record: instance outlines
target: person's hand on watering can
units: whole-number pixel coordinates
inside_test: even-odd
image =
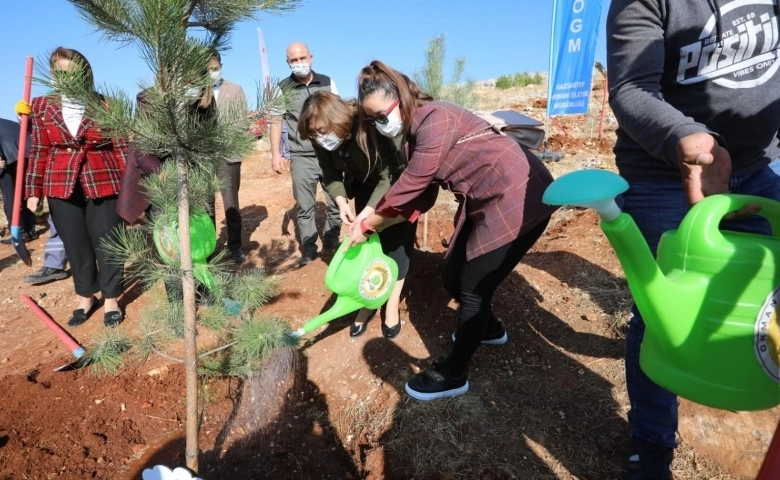
[[[348,248],[356,244],[366,241],[368,237],[379,231],[399,223],[407,221],[407,218],[401,215],[394,217],[386,217],[373,213],[373,208],[369,214],[365,209],[359,217],[366,213],[366,217],[361,219],[357,217],[350,228],[349,237],[346,242]]]
[[[355,218],[353,222],[358,224],[363,220],[374,214],[375,210],[375,209],[369,206],[366,206]]]
[[[731,159],[729,153],[717,141],[711,134],[704,132],[697,132],[680,139],[676,147],[679,166],[682,176],[683,185],[688,201],[692,205],[713,194],[724,193],[728,192],[728,184],[731,171]]]
[[[350,228],[349,235],[346,241],[348,248],[354,245],[367,241],[368,237],[376,232],[378,227],[382,225],[384,219],[381,215],[371,214],[366,218],[353,222]]]
[[[339,209],[339,216],[345,226],[351,227],[355,219],[355,215],[350,206],[346,198],[342,196],[338,196],[334,199]]]
[[[729,180],[732,168],[730,155],[726,149],[720,145],[711,134],[704,132],[698,132],[681,138],[677,145],[678,162],[681,172],[684,189],[689,203],[693,205],[708,196],[728,192]],[[723,218],[728,219],[746,218],[760,211],[759,205],[748,205],[737,211],[728,214]]]

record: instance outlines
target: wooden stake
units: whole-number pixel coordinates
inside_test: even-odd
[[[185,451],[186,467],[198,473],[199,444],[198,439],[198,388],[196,331],[196,310],[195,287],[191,252],[188,165],[187,158],[182,154],[178,154],[177,161],[179,193],[178,202],[178,232],[180,264],[182,275],[185,351],[184,360],[186,391],[186,442]]]

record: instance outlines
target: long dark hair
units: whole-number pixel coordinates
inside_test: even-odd
[[[433,97],[421,91],[419,87],[406,75],[390,67],[378,60],[374,60],[360,71],[358,78],[358,100],[361,104],[367,96],[376,93],[381,93],[388,98],[398,98],[400,102],[399,106],[401,119],[404,125],[404,137],[407,136],[413,116],[416,110],[427,102],[432,101]],[[361,108],[359,114],[364,115]]]
[[[81,76],[91,91],[94,91],[94,77],[91,65],[83,54],[76,50],[59,46],[50,54],[50,69],[53,71],[58,60],[67,60],[77,65]]]

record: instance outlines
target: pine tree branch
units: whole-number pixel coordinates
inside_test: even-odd
[[[170,360],[174,361],[178,363],[184,363],[184,360],[179,358],[174,357],[163,352],[156,348],[156,347],[152,346],[151,349],[154,353]]]
[[[158,333],[162,332],[166,330],[166,328],[160,328],[153,331],[149,332],[144,335],[144,338],[149,337]]]
[[[189,19],[192,15],[196,7],[200,4],[200,0],[191,0],[188,8],[184,16],[183,20],[186,26]]]
[[[239,342],[237,341],[233,341],[233,342],[200,354],[198,356],[198,360],[199,360],[207,356],[220,351],[231,347],[237,344]]]
[[[134,32],[135,28],[131,20],[132,16],[128,7],[127,2],[120,0],[67,0],[74,5],[82,18],[109,39],[119,41],[122,43],[129,43],[136,37]]]

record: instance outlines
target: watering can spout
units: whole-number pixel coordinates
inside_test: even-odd
[[[622,266],[631,291],[639,308],[650,324],[656,319],[665,317],[656,311],[664,308],[664,301],[660,301],[674,284],[663,273],[657,263],[647,243],[632,218],[621,211],[615,201],[616,197],[628,189],[628,183],[617,174],[604,170],[579,170],[564,175],[555,180],[546,190],[543,199],[545,203],[552,205],[568,205],[594,209],[602,220],[601,228],[612,246]],[[670,339],[672,343],[677,343],[684,338]]]
[[[300,337],[317,329],[329,322],[335,319],[356,311],[363,307],[363,305],[349,297],[343,296],[338,296],[336,302],[331,308],[317,316],[306,322],[300,329],[293,332],[293,335]]]

